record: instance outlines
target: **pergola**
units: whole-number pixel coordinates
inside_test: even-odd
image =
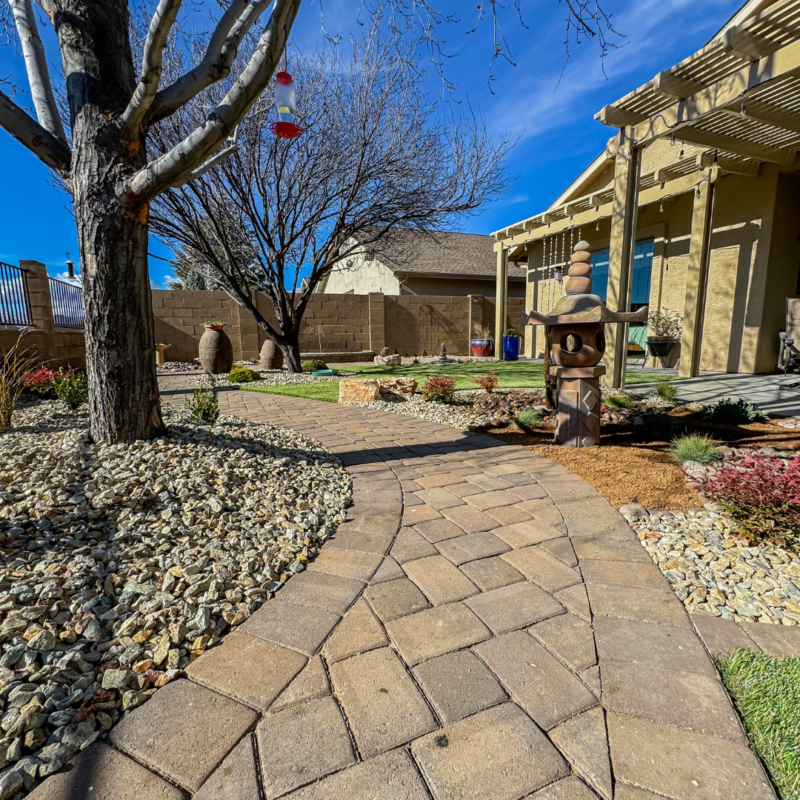
[[[629,311],[638,208],[682,193],[695,192],[681,355],[681,376],[698,375],[715,185],[723,173],[757,177],[764,164],[776,165],[778,171],[795,172],[800,168],[800,0],[750,0],[708,45],[595,115],[603,124],[620,129],[600,159],[615,159],[613,183],[604,190],[572,199],[495,233],[497,258],[497,319],[500,326],[506,315],[506,262],[521,260],[532,243],[563,230],[610,218],[608,306],[613,311]],[[695,146],[694,154],[650,173],[642,174],[642,150],[658,138]],[[608,370],[607,383],[617,387],[624,385],[628,325],[610,326],[605,362]]]

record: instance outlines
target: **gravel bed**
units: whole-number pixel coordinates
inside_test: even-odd
[[[383,400],[366,403],[346,403],[350,405],[418,418],[463,430],[469,430],[487,426],[491,423],[493,417],[489,414],[476,412],[473,407],[474,403],[471,399],[461,400],[460,396],[468,392],[456,392],[456,402],[448,404],[424,401],[419,394],[391,400]]]
[[[647,551],[669,581],[676,594],[690,612],[705,612],[727,619],[794,626],[800,624],[800,555],[774,544],[751,545],[732,531],[729,519],[710,503],[701,508],[683,512],[655,511],[645,516],[627,518]]]
[[[125,712],[137,707],[232,627],[243,622],[292,575],[302,570],[344,519],[352,494],[350,478],[337,458],[295,431],[224,416],[212,427],[193,425],[184,409],[165,409],[170,432],[160,439],[128,445],[92,445],[87,441],[85,412],[67,412],[56,402],[34,404],[14,415],[15,428],[0,435],[0,768],[0,796],[14,798],[57,769],[71,756],[106,734]]]
[[[261,375],[260,380],[242,384],[229,382],[225,376],[215,376],[214,380],[215,386],[226,387],[237,387],[242,386],[249,387],[306,384],[334,381],[338,381],[347,376],[343,373],[337,376],[316,376],[306,373],[297,373],[293,374],[282,370],[265,370],[254,367],[249,364],[244,364],[249,368],[253,369]],[[207,374],[198,376],[189,376],[188,381],[189,385],[202,386],[207,386],[211,384]]]
[[[204,370],[198,361],[188,362],[169,361],[157,366],[157,373],[160,374],[182,373],[189,372],[201,372]]]

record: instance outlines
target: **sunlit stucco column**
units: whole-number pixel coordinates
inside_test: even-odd
[[[691,239],[686,281],[686,288],[679,373],[681,377],[697,377],[699,373],[706,297],[715,186],[718,170],[709,170],[708,178],[701,181],[694,197]]]
[[[527,246],[526,253],[528,259],[526,273],[526,301],[525,308],[526,312],[534,310],[541,310],[539,300],[542,257],[542,246],[538,243]],[[540,326],[528,325],[524,331],[525,339],[525,356],[535,358],[539,351],[538,342]]]
[[[607,306],[611,311],[630,311],[632,277],[638,210],[641,149],[633,146],[625,139],[625,133],[621,130],[615,163],[609,254],[609,268]],[[603,385],[609,387],[624,387],[626,370],[628,323],[616,323],[606,325],[607,344],[604,360],[607,372],[603,379]]]
[[[506,326],[508,285],[507,264],[507,252],[499,242],[494,245],[497,256],[496,291],[495,316],[495,354],[498,360],[503,360],[502,338]]]

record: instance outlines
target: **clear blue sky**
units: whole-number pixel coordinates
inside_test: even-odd
[[[508,165],[518,181],[507,196],[464,223],[463,230],[485,234],[545,209],[598,154],[613,131],[592,120],[596,111],[701,47],[741,5],[740,0],[603,0],[606,10],[612,12],[614,25],[625,37],[622,48],[610,51],[602,71],[597,47],[591,41],[572,49],[571,58],[559,85],[558,81],[564,65],[564,8],[554,0],[522,0],[525,29],[506,18],[508,40],[517,57],[515,68],[503,62],[495,63],[494,95],[487,86],[492,45],[490,25],[483,25],[474,35],[466,35],[473,22],[467,17],[442,32],[446,51],[455,56],[446,62],[447,77],[458,85],[458,99],[469,102],[486,116],[492,131],[521,137]],[[0,260],[16,264],[20,258],[44,261],[53,275],[63,272],[66,251],[78,262],[78,244],[67,198],[47,183],[47,169],[5,133],[0,130],[0,157],[3,179],[0,194]],[[358,28],[355,18],[360,0],[324,0],[325,24],[328,32],[343,35]],[[321,43],[319,0],[305,0],[292,37],[300,47]],[[11,76],[27,90],[20,64],[12,46],[0,47],[0,77]],[[151,259],[150,268],[154,286],[160,285],[170,270],[166,263]],[[473,8],[462,0],[442,0],[443,7],[454,9]],[[154,240],[150,252],[168,256],[165,248]],[[23,94],[18,99],[27,106],[30,99]],[[54,38],[44,32],[48,45]]]

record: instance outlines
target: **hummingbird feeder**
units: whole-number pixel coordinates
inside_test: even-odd
[[[276,74],[275,95],[275,103],[278,114],[278,121],[271,124],[270,128],[273,133],[280,138],[287,139],[299,138],[305,130],[294,122],[294,114],[296,107],[296,98],[291,74],[287,72],[280,72]]]

